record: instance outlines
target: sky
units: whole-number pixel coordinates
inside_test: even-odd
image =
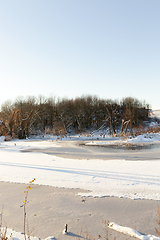
[[[9,100],[13,101],[20,96],[37,96],[42,95],[47,97],[74,98],[84,95],[95,95],[100,98],[121,100],[123,98],[130,96],[146,102],[153,109],[160,109],[159,93],[160,85],[160,13],[159,15],[160,4],[160,0],[112,0],[42,0],[29,0],[25,1],[19,0],[0,0],[0,84],[1,88],[0,95],[0,105]]]

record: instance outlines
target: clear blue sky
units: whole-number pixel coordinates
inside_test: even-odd
[[[121,99],[127,96],[134,97],[145,101],[150,104],[153,109],[160,109],[160,0],[42,0],[0,0],[0,104],[9,99],[14,100],[19,96],[34,96],[43,95],[47,97],[53,96],[73,98],[84,95],[96,95],[101,98]]]

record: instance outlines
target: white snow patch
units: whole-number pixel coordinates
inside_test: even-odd
[[[112,221],[109,225],[109,228],[117,231],[121,233],[126,234],[132,237],[135,237],[141,240],[160,240],[160,238],[153,235],[145,235],[135,230],[128,227],[121,226],[113,222]]]
[[[2,231],[0,232],[2,235],[3,236],[6,230],[6,234],[5,235],[8,239],[9,240],[25,240],[25,237],[23,233],[17,232],[12,229],[8,228],[7,229],[5,228],[1,228],[0,230]],[[32,240],[40,240],[40,238],[31,236],[29,236],[29,239]],[[53,237],[47,237],[47,238],[43,240],[52,240],[56,238]],[[26,234],[26,239],[28,239],[28,237]]]
[[[160,143],[160,134],[158,133],[145,133],[147,134],[139,135],[138,136],[133,138],[134,137],[129,137],[125,140],[124,140],[121,138],[116,138],[113,140],[108,139],[110,138],[103,139],[105,140],[100,139],[99,141],[95,141],[87,142],[86,145],[113,145],[118,144],[118,145],[122,144],[133,143],[144,143],[142,144],[149,143]]]

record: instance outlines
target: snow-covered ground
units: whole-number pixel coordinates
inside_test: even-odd
[[[109,228],[119,232],[130,236],[133,237],[137,238],[141,240],[160,240],[160,238],[156,236],[152,235],[145,235],[133,229],[127,227],[121,226],[113,222],[112,221],[109,225]],[[1,234],[7,237],[7,239],[12,240],[25,240],[23,233],[17,232],[12,229],[8,228],[2,228],[0,232]],[[29,238],[31,240],[39,240],[39,238],[31,236],[29,236]],[[57,238],[55,238],[51,236],[52,237],[48,237],[44,240],[53,240]],[[62,234],[66,234],[70,232],[65,233],[65,228],[62,232]],[[27,237],[28,239],[28,236],[26,236]],[[5,232],[6,230],[6,234]]]
[[[91,196],[96,197],[113,196],[137,199],[145,199],[160,200],[160,155],[159,160],[145,161],[126,161],[125,159],[121,160],[110,160],[106,161],[97,159],[93,160],[82,159],[84,160],[62,158],[52,155],[43,154],[45,153],[21,151],[34,148],[39,148],[43,149],[53,147],[51,148],[57,147],[62,148],[58,141],[54,138],[43,140],[18,140],[7,142],[2,141],[4,137],[0,137],[0,181],[16,182],[21,183],[27,183],[34,178],[36,178],[36,184],[47,185],[58,187],[73,188],[79,188],[89,190],[87,193],[79,192],[79,195],[87,197]],[[138,136],[137,138],[124,140],[127,142],[142,143],[148,142],[152,143],[156,142],[160,142],[160,134],[150,134],[142,136]],[[108,138],[100,144],[117,143],[124,142],[123,140],[117,139],[115,140]],[[152,236],[146,236],[146,238],[139,238],[142,239],[159,239]],[[89,144],[97,144],[98,141],[94,142],[91,137]],[[86,139],[86,137],[78,137],[81,141]],[[75,138],[77,142],[77,137],[72,137],[72,142]],[[112,225],[117,228],[115,224]],[[62,141],[66,141],[64,138]]]
[[[25,237],[23,233],[17,232],[12,229],[8,228],[1,228],[0,231],[0,237],[2,237],[2,238],[0,238],[1,239],[6,239],[4,238],[3,238],[3,236],[10,240],[25,240]],[[39,238],[38,237],[28,236],[26,234],[26,239],[35,240],[39,240]],[[53,240],[56,238],[52,237],[48,237],[44,240]]]
[[[126,139],[116,138],[109,140],[110,139],[109,136],[106,142],[106,139],[99,139],[102,141],[93,141],[95,140],[86,143],[86,145],[106,145],[121,144],[138,143],[143,143],[141,144],[150,143],[154,144],[156,143],[160,143],[160,134],[158,133],[147,133],[143,135],[137,135],[139,136],[132,138],[134,137],[130,137]]]

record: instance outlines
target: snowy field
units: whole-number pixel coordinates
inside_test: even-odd
[[[27,152],[26,150],[38,149],[57,148],[61,149],[61,142],[70,141],[69,139],[55,140],[57,139],[51,137],[44,140],[40,139],[30,140],[16,140],[8,142],[4,142],[2,136],[0,139],[0,181],[23,183],[27,183],[34,178],[36,178],[36,184],[42,185],[46,185],[63,188],[80,188],[89,191],[84,193],[80,192],[77,194],[85,197],[95,197],[116,196],[122,198],[141,199],[160,200],[160,156],[158,156],[158,160],[136,161],[128,161],[124,159],[120,160],[106,160],[94,159],[89,160],[85,159],[81,160],[77,159],[68,159],[33,151]],[[128,139],[124,141],[119,139],[109,139],[105,140],[101,139],[101,144],[132,143],[160,143],[160,135],[158,134],[143,135],[133,139]],[[87,140],[87,145],[95,145],[100,143],[95,139],[83,137],[73,137],[71,141],[83,141]],[[120,231],[126,230],[129,235],[133,235],[135,231],[131,229],[126,229],[113,223],[110,226],[110,228]],[[146,236],[139,235],[139,239],[160,239],[152,236]],[[17,238],[21,239],[20,234]]]

